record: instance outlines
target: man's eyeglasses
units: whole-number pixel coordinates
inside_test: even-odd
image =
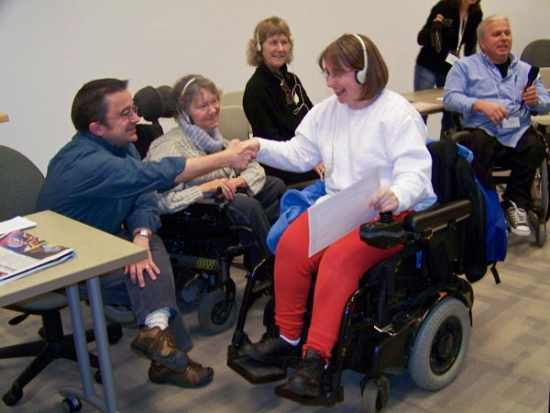
[[[120,113],[120,115],[113,117],[110,118],[113,119],[122,119],[127,118],[129,121],[135,113],[139,118],[139,107],[136,105],[132,105],[131,107],[124,110]]]

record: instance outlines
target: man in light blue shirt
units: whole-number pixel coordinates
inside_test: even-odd
[[[462,143],[471,149],[474,154],[472,165],[478,178],[486,189],[495,190],[495,185],[492,174],[495,153],[505,150],[512,166],[509,182],[503,195],[503,205],[511,232],[524,236],[531,235],[526,212],[531,202],[530,190],[536,169],[543,161],[545,154],[545,147],[531,123],[531,113],[546,114],[550,109],[550,94],[542,83],[540,75],[536,75],[531,86],[527,87],[528,79],[532,75],[531,66],[511,54],[512,35],[508,18],[504,15],[492,15],[482,20],[477,30],[480,53],[460,59],[452,67],[447,77],[444,92],[444,105],[446,110],[459,112],[464,129],[470,131],[471,135]]]

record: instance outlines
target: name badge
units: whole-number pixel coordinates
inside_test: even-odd
[[[510,117],[510,118],[502,120],[502,128],[505,129],[512,129],[519,128],[520,124],[520,122],[519,117]]]
[[[447,56],[445,61],[448,63],[452,66],[457,60],[458,62],[459,57],[455,54],[451,52],[449,52]]]

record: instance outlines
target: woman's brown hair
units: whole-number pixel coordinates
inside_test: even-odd
[[[249,40],[246,51],[247,61],[249,65],[257,67],[261,65],[263,61],[262,51],[261,46],[265,40],[269,37],[281,34],[287,37],[289,42],[289,50],[286,61],[287,64],[291,63],[293,56],[293,41],[289,26],[284,19],[274,16],[263,20],[256,25],[254,32],[254,37]]]
[[[366,78],[362,86],[362,93],[358,100],[366,100],[371,99],[380,93],[385,87],[388,81],[389,77],[388,69],[382,56],[375,44],[366,35],[358,34],[363,42],[363,45],[356,36],[351,34],[344,34],[339,38],[328,46],[321,54],[318,61],[319,66],[324,73],[326,70],[326,64],[328,61],[335,71],[344,72],[348,70],[359,71],[367,65]],[[364,61],[364,49],[366,50],[367,58],[366,65]]]

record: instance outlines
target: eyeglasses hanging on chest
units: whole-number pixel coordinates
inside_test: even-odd
[[[295,103],[292,95],[292,92],[288,85],[284,79],[281,79],[280,84],[281,89],[284,91],[287,104],[290,105],[291,105]]]

